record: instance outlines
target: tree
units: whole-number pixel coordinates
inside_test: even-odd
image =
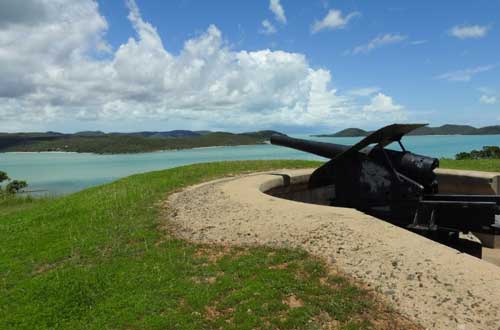
[[[0,171],[0,183],[2,183],[4,181],[10,180],[10,179],[7,174],[8,173],[6,173],[2,171]]]
[[[15,194],[17,193],[26,187],[27,187],[27,183],[26,181],[18,180],[14,180],[8,184],[7,185],[5,190],[9,193],[11,194]]]
[[[461,152],[457,154],[456,154],[455,158],[458,160],[471,159],[500,159],[500,147],[496,146],[485,146],[480,150],[473,150],[470,152]]]
[[[8,176],[6,172],[0,171],[0,184],[5,181],[9,181],[10,181],[10,182],[6,185],[4,190],[3,191],[1,184],[0,187],[0,195],[6,193],[11,194],[15,194],[19,192],[26,187],[27,187],[27,182],[25,181],[19,180],[15,180],[11,181],[10,180],[11,180]]]

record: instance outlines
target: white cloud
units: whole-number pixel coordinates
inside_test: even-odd
[[[0,27],[5,26],[12,24],[22,24],[35,25],[41,23],[47,19],[47,14],[45,8],[43,4],[36,0],[25,0],[21,1],[3,1],[0,4]]]
[[[411,45],[416,45],[414,46],[424,44],[428,42],[428,40],[415,40],[410,42]]]
[[[484,94],[496,94],[496,90],[494,88],[488,87],[483,87],[485,86],[477,88],[478,91]]]
[[[436,79],[452,81],[459,82],[467,82],[471,80],[477,74],[489,71],[496,67],[493,65],[487,65],[485,66],[479,66],[474,68],[470,68],[462,70],[453,71],[449,72],[436,76]]]
[[[315,21],[311,29],[312,33],[316,33],[322,30],[327,29],[333,30],[345,28],[351,19],[355,17],[361,15],[357,12],[352,12],[346,16],[342,16],[342,12],[339,10],[331,9],[327,14],[321,21]]]
[[[392,113],[397,115],[397,119],[402,119],[399,118],[401,114],[401,110],[403,110],[403,106],[394,103],[393,98],[382,93],[377,93],[377,95],[373,96],[371,102],[363,107],[363,111],[367,113]]]
[[[135,2],[128,0],[129,19],[137,35],[113,50],[106,41],[107,22],[99,12],[97,2],[90,0],[45,0],[40,2],[43,6],[44,18],[33,23],[25,18],[11,17],[11,23],[0,26],[0,131],[49,128],[71,130],[70,124],[85,128],[108,127],[116,131],[126,127],[135,130],[153,125],[169,128],[195,128],[261,129],[268,127],[303,127],[352,125],[364,120],[380,123],[385,123],[405,114],[404,108],[393,104],[390,97],[380,94],[389,99],[392,106],[379,107],[376,102],[363,108],[353,94],[340,95],[333,87],[330,70],[311,68],[305,55],[280,51],[261,50],[251,51],[234,51],[224,42],[221,31],[213,25],[200,35],[186,41],[179,54],[173,54],[166,49],[155,27],[143,19]],[[100,51],[108,52],[107,56],[95,56]]]
[[[262,25],[262,29],[259,32],[263,34],[267,34],[268,35],[276,33],[277,31],[273,24],[269,22],[269,20],[265,19],[267,20],[263,20],[261,24]]]
[[[385,35],[380,35],[376,37],[366,44],[360,45],[356,47],[351,51],[346,52],[349,54],[353,54],[354,55],[362,53],[366,54],[380,47],[387,45],[399,43],[407,39],[407,36],[402,35],[398,34],[383,34]]]
[[[488,32],[489,28],[489,27],[485,26],[475,25],[463,25],[459,26],[455,26],[450,29],[449,32],[450,35],[460,39],[476,38],[481,38],[486,36]]]
[[[363,88],[359,88],[351,90],[349,92],[350,95],[361,97],[367,97],[372,95],[380,91],[380,88],[376,87],[365,87]]]
[[[280,1],[281,0],[270,0],[269,7],[269,8],[274,14],[277,21],[281,23],[286,24],[287,21],[284,9],[281,4]]]
[[[495,104],[497,103],[497,99],[496,96],[494,96],[482,95],[479,100],[481,104],[486,104],[490,105]]]

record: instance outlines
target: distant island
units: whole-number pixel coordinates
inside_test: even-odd
[[[409,134],[408,135],[418,136],[427,135],[495,135],[500,134],[500,125],[477,128],[467,125],[457,125],[447,124],[437,127],[422,127],[417,129]],[[358,128],[348,128],[332,134],[311,135],[315,137],[360,137],[368,135],[372,131],[368,131]]]
[[[236,134],[225,132],[176,130],[163,132],[149,131],[129,133],[106,133],[99,131],[87,131],[69,134],[55,132],[35,133],[0,133],[0,152],[36,152],[55,151],[106,154],[135,153],[169,150],[219,146],[253,145],[266,143],[272,134],[282,134],[271,130]]]

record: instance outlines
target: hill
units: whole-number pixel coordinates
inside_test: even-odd
[[[59,151],[76,152],[85,152],[101,154],[136,153],[178,149],[185,149],[201,147],[247,145],[260,144],[265,143],[271,135],[280,133],[273,131],[262,131],[237,134],[225,132],[199,132],[176,130],[177,131],[159,132],[111,133],[95,132],[91,131],[72,134],[66,134],[50,132],[44,133],[0,133],[0,152],[18,151],[25,152]]]
[[[414,136],[433,135],[496,135],[500,134],[500,125],[477,128],[467,125],[460,125],[447,124],[437,127],[425,127],[419,128],[409,134]],[[372,132],[357,128],[348,128],[332,134],[312,135],[316,137],[358,137],[367,135]]]
[[[368,135],[369,131],[366,131],[362,129],[356,128],[348,128],[333,134],[328,134],[314,135],[312,136],[319,137],[353,137],[364,136]]]
[[[411,135],[474,135],[478,129],[474,127],[466,125],[453,125],[447,124],[437,127],[427,127],[429,126],[419,128],[408,134]],[[495,134],[500,134],[500,130]]]
[[[242,135],[251,136],[257,138],[264,139],[268,140],[272,135],[286,135],[279,132],[271,130],[264,130],[262,131],[261,131],[241,133]]]

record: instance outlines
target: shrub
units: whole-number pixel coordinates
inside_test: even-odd
[[[470,152],[461,152],[457,154],[456,153],[455,159],[459,160],[470,159],[500,159],[500,147],[496,146],[485,146],[480,150],[473,150]]]
[[[8,174],[2,171],[0,171],[0,183],[2,183],[4,181],[10,180],[10,178],[6,175]]]
[[[6,192],[11,194],[15,194],[17,193],[26,187],[27,187],[27,182],[25,181],[14,180],[7,184],[7,185],[5,189]]]
[[[15,194],[19,192],[23,189],[28,185],[26,181],[20,180],[11,180],[8,176],[6,172],[0,171],[0,184],[5,181],[10,181],[3,190],[1,185],[0,188],[0,194]]]

